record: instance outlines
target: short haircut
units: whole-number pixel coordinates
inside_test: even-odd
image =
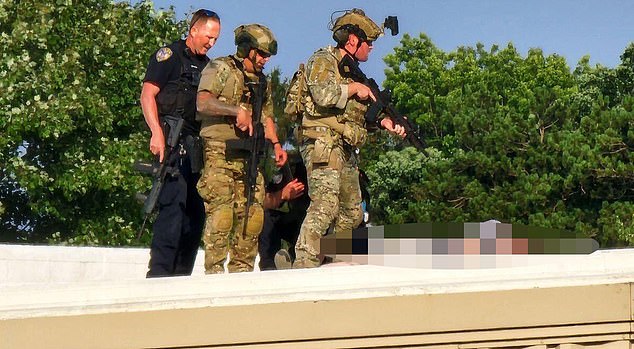
[[[189,28],[191,30],[198,21],[202,22],[206,24],[209,19],[216,20],[214,21],[220,22],[220,18],[219,15],[215,12],[210,10],[204,9],[200,9],[193,13]]]

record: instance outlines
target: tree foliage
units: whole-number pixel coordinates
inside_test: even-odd
[[[147,132],[142,125],[142,115],[138,101],[145,68],[150,54],[160,46],[179,38],[184,31],[183,23],[175,24],[173,11],[156,13],[149,1],[132,6],[107,0],[58,0],[51,3],[34,0],[13,1],[1,0],[0,5],[0,95],[0,131],[0,201],[3,207],[1,240],[5,241],[26,240],[32,242],[51,240],[88,244],[128,244],[139,227],[140,206],[132,200],[134,193],[147,187],[150,182],[133,171],[131,165],[136,158],[147,157]]]
[[[368,164],[368,172],[372,180],[373,195],[381,205],[373,205],[379,223],[397,223],[419,221],[483,221],[494,218],[506,222],[569,230],[596,237],[606,245],[634,243],[632,225],[634,210],[634,180],[631,150],[634,143],[632,104],[633,69],[632,60],[634,46],[628,47],[622,57],[622,64],[614,69],[588,66],[586,58],[573,73],[562,57],[555,55],[545,56],[540,49],[532,49],[523,58],[510,43],[504,49],[494,46],[487,50],[480,43],[475,47],[461,47],[451,52],[444,52],[435,47],[429,38],[421,34],[419,38],[404,36],[399,47],[384,59],[388,65],[385,85],[393,91],[398,108],[421,126],[433,153],[427,159],[409,149],[388,153]],[[392,193],[405,193],[407,200],[396,200]]]
[[[483,221],[494,218],[506,222],[569,230],[595,237],[606,246],[634,244],[634,171],[631,152],[634,140],[634,44],[626,47],[618,67],[590,66],[587,56],[572,71],[563,58],[533,48],[523,57],[513,45],[462,47],[448,53],[436,47],[427,36],[404,36],[399,46],[388,56],[385,86],[392,90],[396,107],[419,126],[429,147],[426,156],[379,131],[371,136],[373,141],[362,150],[362,165],[370,178],[374,224],[441,221]],[[145,128],[138,100],[147,60],[155,49],[182,36],[186,23],[175,21],[173,12],[155,12],[150,1],[133,5],[102,0],[57,0],[52,4],[34,0],[14,1],[0,0],[0,161],[0,241],[54,241],[79,244],[130,245],[140,225],[140,205],[133,200],[134,193],[148,189],[150,182],[132,169],[133,160],[150,157],[147,148],[149,133]],[[295,123],[281,114],[287,81],[276,68],[271,75],[276,117],[282,140],[294,141],[290,129]]]

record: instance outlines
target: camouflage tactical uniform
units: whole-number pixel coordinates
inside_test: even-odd
[[[235,116],[202,119],[201,135],[205,142],[205,160],[201,178],[198,183],[198,190],[205,203],[207,217],[203,237],[205,248],[205,265],[206,273],[224,273],[224,265],[228,251],[231,259],[228,265],[229,272],[253,271],[257,251],[257,240],[263,225],[264,180],[261,173],[258,173],[256,190],[253,194],[253,203],[249,211],[249,217],[245,235],[243,235],[244,216],[246,203],[246,188],[245,161],[249,154],[247,152],[227,149],[225,141],[239,138],[243,133],[235,125]],[[198,91],[209,91],[223,102],[251,110],[250,93],[245,83],[245,77],[250,81],[258,81],[258,75],[242,72],[241,63],[243,59],[235,55],[215,59],[207,65],[203,71]],[[271,90],[267,88],[261,123],[265,123],[265,116],[273,115]]]
[[[383,34],[383,30],[359,9],[351,9],[331,23],[330,28],[333,32],[333,38],[337,43],[337,47],[326,47],[315,52],[308,61],[303,75],[306,79],[307,91],[308,96],[300,98],[302,107],[294,110],[303,110],[301,152],[307,169],[309,192],[311,203],[301,229],[299,238],[295,248],[296,252],[295,268],[319,266],[321,262],[320,253],[320,238],[332,229],[340,238],[351,238],[352,230],[362,222],[362,201],[357,164],[357,149],[364,144],[367,137],[365,125],[366,104],[348,97],[349,85],[354,81],[341,75],[339,69],[343,51],[356,59],[356,53],[365,41],[368,46],[365,54],[369,54],[370,43]],[[348,51],[349,38],[353,34],[358,38],[356,51]],[[297,90],[302,91],[299,85]]]
[[[320,238],[332,228],[337,235],[345,237],[362,222],[361,196],[356,149],[364,143],[368,133],[364,127],[364,117],[367,106],[353,99],[348,99],[347,85],[352,81],[342,77],[338,69],[338,64],[342,57],[338,49],[330,46],[319,50],[307,61],[306,74],[309,93],[302,121],[302,133],[303,143],[301,147],[302,156],[307,169],[309,193],[311,200],[296,246],[296,258],[293,268],[320,266],[319,249]]]

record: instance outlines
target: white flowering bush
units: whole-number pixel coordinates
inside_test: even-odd
[[[144,126],[139,100],[142,81],[149,56],[159,47],[180,37],[184,30],[184,23],[175,23],[173,11],[157,12],[150,1],[133,5],[103,0],[42,1],[32,0],[11,1],[0,0],[0,139],[0,241],[54,241],[82,244],[101,244],[118,245],[132,243],[140,224],[140,205],[134,200],[134,194],[148,187],[150,182],[132,169],[133,160],[148,157],[147,145],[149,133]]]

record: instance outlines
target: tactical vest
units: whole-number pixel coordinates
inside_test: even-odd
[[[367,136],[367,130],[365,130],[365,114],[368,108],[365,104],[353,99],[348,99],[344,109],[340,109],[333,107],[325,107],[317,105],[309,94],[305,99],[303,116],[302,120],[303,136],[312,139],[320,138],[324,136],[324,127],[328,128],[340,136],[343,136],[343,140],[354,146],[360,146],[364,143]],[[348,84],[353,82],[351,79],[342,77],[338,69],[338,63],[341,59],[336,48],[329,46],[319,50],[312,56],[307,65],[305,77],[311,77],[314,59],[327,59],[330,63],[335,71],[335,75],[334,79],[327,82],[335,84]]]
[[[290,118],[291,122],[296,122],[298,119],[301,123],[301,118],[306,109],[305,105],[309,96],[305,67],[304,63],[300,63],[298,70],[294,74],[285,93],[285,99],[286,101],[284,109],[284,113]]]
[[[220,95],[217,96],[218,100],[229,105],[240,106],[248,110],[252,108],[250,97],[250,92],[245,83],[245,77],[242,71],[242,67],[238,66],[239,62],[231,56],[227,56],[214,59],[214,62],[224,64],[229,67],[230,74],[224,85]],[[221,141],[240,138],[243,133],[235,127],[235,117],[229,116],[225,118],[206,118],[202,123],[201,132],[201,136]]]
[[[367,110],[367,106],[363,103],[359,102],[354,99],[348,99],[345,109],[329,108],[320,106],[315,103],[309,95],[306,99],[304,114],[308,116],[312,119],[316,119],[335,116],[340,123],[351,122],[363,127],[365,120],[365,114]],[[342,77],[338,70],[337,64],[340,58],[336,47],[328,46],[317,51],[313,57],[319,56],[328,58],[332,63],[336,74],[333,82],[336,84],[348,84],[354,81],[350,79]],[[309,61],[306,70],[307,77],[312,74],[312,61]]]
[[[229,66],[232,76],[233,86],[226,86],[226,90],[223,91],[219,99],[226,98],[225,102],[232,105],[240,105],[251,110],[250,92],[245,83],[245,78],[242,67],[237,64],[242,64],[234,58],[230,56],[218,58],[217,60],[223,62]]]
[[[170,81],[161,89],[156,98],[157,105],[159,116],[164,116],[168,115],[176,117],[181,117],[185,119],[189,125],[193,125],[195,128],[199,128],[199,124],[195,119],[197,90],[200,80],[201,72],[204,67],[200,67],[196,68],[190,58],[185,56],[183,47],[177,44],[177,49],[174,50],[179,63],[180,69],[179,79]]]

